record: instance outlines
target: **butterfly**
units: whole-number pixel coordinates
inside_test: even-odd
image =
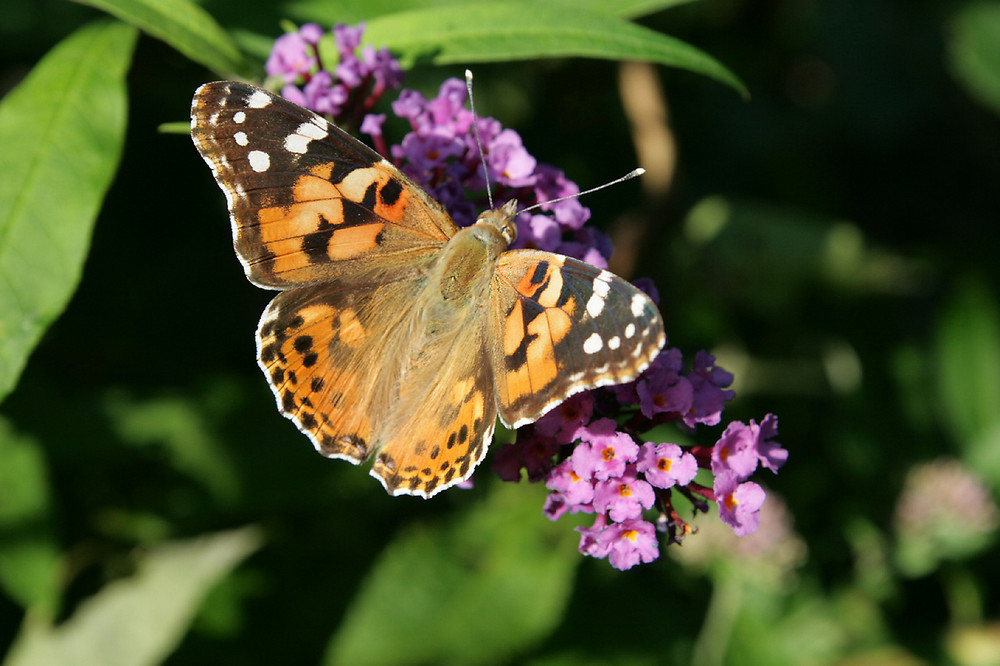
[[[510,429],[531,423],[578,391],[633,380],[655,358],[665,341],[661,315],[648,296],[619,277],[572,258],[533,249],[508,249],[516,235],[514,200],[482,214],[474,225],[459,229],[441,205],[381,155],[316,114],[258,87],[227,81],[204,84],[194,94],[191,113],[192,138],[224,193],[229,207],[235,250],[251,283],[280,292],[265,309],[257,329],[257,360],[273,391],[279,411],[308,436],[321,454],[359,464],[374,457],[370,472],[391,495],[410,494],[426,498],[467,479],[486,454],[498,417]]]

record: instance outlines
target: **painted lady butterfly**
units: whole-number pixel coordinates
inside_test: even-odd
[[[275,394],[279,410],[309,436],[320,454],[358,464],[375,455],[371,472],[391,494],[415,494],[426,498],[468,478],[483,458],[492,439],[497,415],[509,429],[533,422],[575,392],[634,379],[658,353],[665,340],[660,314],[646,295],[617,276],[566,256],[529,249],[506,250],[515,237],[515,201],[484,213],[472,227],[458,229],[442,206],[380,155],[314,113],[261,89],[234,81],[201,85],[192,102],[192,138],[225,194],[229,207],[235,248],[251,283],[280,292],[264,311],[257,330],[258,361]]]

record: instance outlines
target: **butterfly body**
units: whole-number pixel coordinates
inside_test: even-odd
[[[441,205],[381,156],[315,114],[251,85],[220,81],[198,88],[192,106],[192,136],[228,199],[236,251],[251,282],[280,292],[266,308],[257,330],[258,362],[268,379],[280,410],[308,435],[320,453],[357,464],[374,457],[371,473],[392,493],[428,497],[467,478],[486,453],[498,417],[511,429],[535,420],[576,391],[631,380],[652,361],[664,341],[662,322],[650,299],[618,277],[571,258],[534,249],[508,250],[516,235],[514,201],[482,214],[474,225],[458,230]]]

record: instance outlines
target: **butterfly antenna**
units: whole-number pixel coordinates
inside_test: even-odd
[[[488,200],[490,209],[494,209],[491,186],[488,171],[485,155],[482,145],[478,125],[478,117],[475,110],[472,85],[473,77],[472,71],[466,68],[465,73],[466,85],[470,107],[473,117],[473,130],[475,138],[480,155],[483,168],[486,185]]]
[[[599,186],[578,193],[565,196],[532,205],[518,211],[521,213],[546,205],[568,199],[575,198],[615,185],[639,176],[645,174],[645,169],[640,167],[633,170],[627,174],[614,180]]]

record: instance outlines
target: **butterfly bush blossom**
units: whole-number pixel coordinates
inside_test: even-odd
[[[668,441],[648,441],[643,434],[670,422],[688,434],[721,424],[724,404],[733,398],[732,377],[705,351],[697,352],[688,367],[680,350],[666,347],[634,382],[575,394],[537,421],[518,430],[516,442],[497,449],[493,469],[503,480],[542,482],[550,492],[542,511],[552,520],[578,513],[594,515],[593,524],[578,528],[581,554],[606,559],[621,571],[659,558],[660,533],[668,543],[678,543],[693,530],[673,507],[675,493],[685,497],[696,511],[707,512],[710,501],[717,504],[720,519],[741,537],[758,529],[765,491],[749,478],[761,466],[776,474],[789,455],[777,442],[777,417],[769,413],[758,423],[730,422],[712,446],[684,446]],[[401,85],[401,68],[384,49],[359,48],[364,26],[337,26],[332,30],[339,61],[332,69],[320,59],[319,41],[325,37],[319,25],[308,24],[277,39],[266,66],[271,81],[281,86],[282,96],[343,124],[360,120],[360,130],[371,137],[376,149],[445,206],[458,226],[470,225],[488,204],[487,185],[473,124],[478,132],[496,202],[517,199],[522,208],[546,201],[536,210],[516,216],[517,238],[512,247],[528,247],[565,254],[605,269],[613,248],[605,235],[585,225],[591,212],[575,198],[551,202],[580,191],[558,168],[538,162],[524,147],[519,135],[488,116],[476,118],[468,108],[465,82],[448,78],[433,99],[404,88],[391,106],[394,115],[408,122],[410,130],[398,145],[388,145],[382,130],[387,115],[368,113],[386,90]],[[650,279],[634,282],[658,304],[658,292]],[[704,483],[694,480],[701,471]]]

